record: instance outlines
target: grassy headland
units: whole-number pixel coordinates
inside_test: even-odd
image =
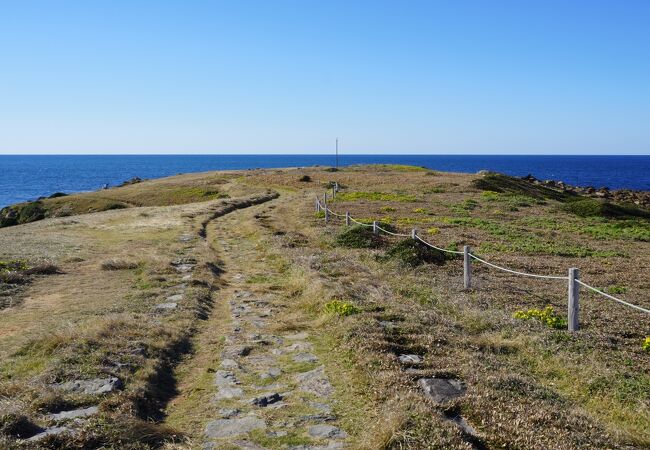
[[[177,176],[101,191],[53,198],[13,207],[0,234],[0,448],[201,448],[206,440],[204,428],[228,407],[263,419],[269,429],[212,441],[213,448],[234,448],[241,440],[267,448],[323,444],[305,429],[315,422],[311,397],[298,395],[293,378],[317,367],[309,358],[299,361],[278,352],[285,405],[277,409],[214,401],[214,377],[224,359],[229,327],[238,319],[232,299],[243,289],[265,299],[271,312],[259,337],[249,337],[253,357],[261,358],[275,338],[305,333],[332,386],[331,417],[326,420],[348,433],[345,442],[352,448],[646,448],[650,442],[650,353],[642,347],[650,328],[648,316],[582,290],[579,333],[565,331],[566,281],[519,278],[475,263],[473,290],[462,290],[462,262],[402,238],[373,235],[363,228],[348,228],[336,217],[327,226],[314,210],[314,199],[336,180],[342,189],[329,207],[365,222],[379,219],[385,228],[406,233],[416,227],[421,237],[443,248],[457,249],[466,244],[493,263],[536,274],[565,275],[569,267],[578,267],[585,282],[649,309],[650,212],[638,206],[592,198],[496,174],[470,175],[437,172],[416,167],[383,165],[352,167],[334,172],[320,168],[220,172]],[[459,379],[468,390],[459,397],[439,405],[426,397],[417,383],[422,378]],[[62,388],[67,381],[114,378],[121,384],[111,392],[92,393]],[[97,406],[97,412],[81,419],[61,421],[52,414]],[[249,372],[239,380],[244,390],[270,384]],[[28,443],[24,440],[54,426],[69,429]],[[419,362],[399,361],[402,355],[417,355]]]

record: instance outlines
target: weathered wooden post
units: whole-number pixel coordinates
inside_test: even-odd
[[[335,186],[332,186],[332,199],[334,199],[336,195],[336,190]]]
[[[327,193],[325,193],[324,198],[324,203],[323,208],[324,206],[325,220],[326,225],[329,221],[329,212],[327,202]]]
[[[414,227],[414,229],[412,229],[411,234],[412,239],[416,240],[417,238],[417,231]]]
[[[373,221],[373,232],[374,234],[378,234],[379,231],[377,227],[377,221]]]
[[[346,226],[350,226],[351,221],[350,218],[350,213],[346,211],[345,215],[346,225]]]
[[[569,268],[568,287],[568,330],[572,332],[579,330],[579,289],[580,287],[577,281],[579,278],[579,268]]]
[[[318,198],[316,198],[315,202],[316,212],[320,212],[321,207],[320,206],[320,202]]]
[[[471,289],[471,256],[470,258],[471,248],[468,246],[464,246],[463,248],[464,266],[463,264],[464,270],[464,289]]]

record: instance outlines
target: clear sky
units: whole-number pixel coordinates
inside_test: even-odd
[[[0,0],[0,153],[330,153],[339,135],[343,153],[461,153],[650,154],[650,0],[572,0],[380,1],[328,0],[130,1]]]

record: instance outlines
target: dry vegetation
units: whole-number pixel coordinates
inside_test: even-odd
[[[107,197],[129,208],[94,214],[48,220],[0,230],[0,262],[27,260],[27,265],[1,273],[23,273],[29,284],[0,282],[0,290],[13,300],[0,313],[0,448],[34,448],[15,439],[48,425],[48,413],[97,403],[97,399],[52,389],[57,382],[111,375],[124,381],[123,391],[100,397],[100,412],[70,437],[55,437],[40,444],[49,448],[201,448],[201,431],[214,412],[203,392],[213,381],[206,369],[217,363],[228,289],[221,273],[258,273],[249,280],[253,290],[278,292],[284,314],[275,325],[277,331],[309,331],[336,389],[336,411],[353,448],[648,448],[650,442],[650,353],[642,347],[650,328],[648,316],[582,290],[580,332],[573,334],[554,324],[548,305],[560,319],[566,311],[566,282],[519,278],[475,264],[475,289],[462,290],[462,261],[446,258],[396,238],[372,236],[334,221],[327,226],[314,213],[313,200],[335,180],[343,189],[330,207],[363,220],[376,219],[405,233],[417,227],[421,236],[442,247],[470,246],[493,263],[541,274],[565,275],[569,267],[579,267],[585,282],[648,308],[648,272],[650,268],[650,220],[638,208],[597,205],[501,177],[442,173],[405,166],[350,167],[333,173],[322,168],[253,171],[182,176],[98,192],[43,201],[52,216],[100,210]],[[444,405],[433,404],[420,393],[418,378],[453,376],[467,384],[466,395]],[[184,280],[170,263],[180,259],[197,263],[186,307],[167,315],[151,309]],[[269,188],[281,193],[278,199],[215,221],[223,197],[245,197],[262,194]],[[233,267],[218,240],[220,226],[240,233],[233,246],[260,254],[251,267]],[[407,368],[397,360],[399,354],[422,355],[425,363]],[[273,449],[292,443],[258,434],[256,443]],[[467,434],[456,425],[461,416],[475,431]],[[48,261],[49,269],[26,273],[40,261]],[[532,320],[517,318],[534,309],[541,310]],[[207,234],[207,245],[201,244],[200,233]]]

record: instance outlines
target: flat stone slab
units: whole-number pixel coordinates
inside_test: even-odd
[[[72,430],[66,427],[51,427],[46,429],[42,432],[35,435],[26,440],[29,442],[37,442],[49,436],[54,435],[58,435],[70,433]]]
[[[215,375],[215,385],[220,387],[229,386],[233,386],[239,384],[239,382],[233,373],[228,371],[222,370],[218,370]]]
[[[295,379],[298,384],[300,389],[305,392],[311,393],[320,397],[329,397],[333,392],[333,388],[324,372],[324,367],[321,366],[313,370],[295,375]]]
[[[310,363],[314,363],[318,361],[318,358],[314,355],[310,353],[299,353],[293,357],[293,361],[295,362]]]
[[[419,364],[423,363],[424,359],[420,356],[415,354],[402,354],[398,356],[398,360],[403,364],[408,364],[412,365]]]
[[[423,390],[426,396],[437,403],[443,403],[461,396],[465,393],[466,388],[460,380],[439,378],[421,378],[418,382],[419,385]]]
[[[193,270],[195,266],[195,264],[177,264],[179,265],[174,265],[175,270],[180,273],[185,273],[189,272]]]
[[[312,437],[322,439],[343,439],[348,436],[346,432],[337,427],[330,425],[326,425],[323,424],[319,425],[313,425],[308,428],[308,434]]]
[[[94,395],[109,393],[122,388],[122,383],[120,379],[116,377],[111,377],[107,378],[100,378],[88,380],[76,380],[65,382],[54,386],[57,388],[70,392],[80,392],[85,394]]]
[[[237,416],[240,412],[240,410],[235,408],[222,408],[218,410],[218,414],[219,414],[221,418],[228,419]]]
[[[88,417],[97,414],[99,410],[97,406],[91,406],[91,407],[75,409],[76,410],[62,411],[58,413],[50,414],[49,417],[52,420],[59,421],[71,419]]]
[[[266,425],[265,421],[255,416],[246,416],[241,418],[219,419],[211,422],[206,426],[205,433],[209,438],[222,438],[235,436],[247,433],[251,431],[265,429]]]
[[[243,396],[243,390],[240,388],[231,387],[227,386],[224,386],[219,388],[218,392],[216,393],[214,397],[216,400],[227,399],[239,398]]]
[[[296,343],[289,345],[283,349],[287,352],[294,352],[296,351],[301,352],[305,352],[310,351],[313,349],[313,345],[311,343],[307,342],[296,342]]]
[[[183,294],[176,294],[168,297],[166,299],[167,302],[178,302],[182,300],[183,298]]]
[[[154,308],[160,310],[169,310],[176,309],[178,306],[178,304],[174,302],[168,302],[164,303],[156,304]]]
[[[231,368],[236,369],[240,367],[238,363],[235,360],[227,358],[221,361],[220,366],[224,368]]]

